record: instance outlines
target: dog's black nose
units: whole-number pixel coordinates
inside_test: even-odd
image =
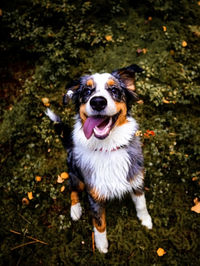
[[[104,97],[100,96],[96,97],[93,97],[90,102],[90,104],[93,110],[98,111],[103,111],[101,110],[105,109],[106,105],[107,105],[107,101]]]

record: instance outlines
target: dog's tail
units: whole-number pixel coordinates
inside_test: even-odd
[[[59,136],[61,140],[63,145],[66,149],[70,149],[72,146],[72,138],[71,133],[72,131],[69,125],[65,124],[62,122],[60,117],[54,113],[51,109],[47,108],[45,112],[45,113],[50,119],[50,120],[54,122],[54,127],[56,132]]]
[[[45,113],[50,119],[51,120],[56,123],[61,123],[61,120],[59,116],[54,113],[51,109],[47,108],[45,112]]]

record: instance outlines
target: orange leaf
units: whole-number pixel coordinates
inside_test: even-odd
[[[187,42],[186,41],[182,41],[182,47],[186,47],[187,46]]]
[[[58,183],[63,183],[64,181],[63,177],[62,179],[60,175],[58,175],[57,182]]]
[[[36,176],[35,179],[38,183],[39,182],[43,179],[39,176]]]
[[[162,99],[163,103],[169,104],[170,102],[164,98]]]
[[[33,193],[31,192],[26,193],[28,194],[28,199],[31,200],[33,199]]]
[[[197,181],[198,179],[198,177],[196,176],[192,178],[192,181]]]
[[[191,210],[199,214],[200,212],[200,201],[199,203],[192,207]]]
[[[24,205],[28,205],[29,204],[29,200],[27,198],[23,198],[22,201],[23,206]]]
[[[144,104],[144,101],[142,100],[137,101],[138,104]]]
[[[66,172],[62,172],[60,176],[62,179],[66,179],[69,178],[69,174]]]
[[[60,190],[62,193],[65,189],[65,186],[62,186]]]
[[[193,211],[199,214],[200,212],[200,203],[198,199],[199,198],[195,198],[194,200],[194,204],[195,204],[191,209],[191,211]]]
[[[158,248],[157,253],[158,256],[164,256],[162,255],[166,254],[165,250],[161,248]]]
[[[147,53],[147,49],[145,48],[142,49],[143,54],[146,54]]]
[[[42,100],[43,104],[47,107],[50,106],[49,98],[45,97],[43,97]]]
[[[112,36],[110,35],[106,35],[105,38],[107,41],[112,41]]]
[[[147,133],[142,134],[144,135],[144,138],[150,138],[149,134]]]

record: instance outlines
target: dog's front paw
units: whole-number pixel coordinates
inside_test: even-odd
[[[152,223],[152,219],[148,212],[144,211],[146,212],[141,212],[143,211],[139,212],[139,210],[137,214],[138,217],[141,221],[142,225],[147,227],[148,229],[152,229],[153,225]]]
[[[106,230],[103,232],[102,233],[100,232],[94,227],[94,236],[96,248],[98,249],[100,253],[107,253],[108,251],[108,242],[106,234]]]
[[[82,209],[80,204],[79,202],[77,203],[76,204],[71,206],[70,214],[72,219],[72,220],[76,221],[79,220],[82,214]]]

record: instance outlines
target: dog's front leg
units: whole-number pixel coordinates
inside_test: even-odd
[[[71,206],[70,213],[72,220],[76,221],[79,220],[82,214],[82,210],[79,200],[78,192],[76,191],[72,191],[71,194]]]
[[[131,196],[136,208],[137,216],[141,221],[143,223],[141,224],[145,226],[149,229],[152,229],[153,226],[151,216],[149,214],[147,209],[145,196],[143,192],[139,192],[135,191],[136,192],[131,192]]]
[[[77,176],[72,173],[70,173],[70,180],[71,198],[71,204],[70,213],[72,220],[76,221],[79,220],[82,214],[82,210],[81,205],[79,201],[79,193],[84,190],[85,185],[84,184],[84,183],[77,178]]]
[[[108,243],[106,229],[106,225],[105,208],[103,205],[97,202],[93,199],[91,195],[89,195],[89,201],[93,218],[94,234],[95,244],[100,253],[107,253],[108,251]]]

